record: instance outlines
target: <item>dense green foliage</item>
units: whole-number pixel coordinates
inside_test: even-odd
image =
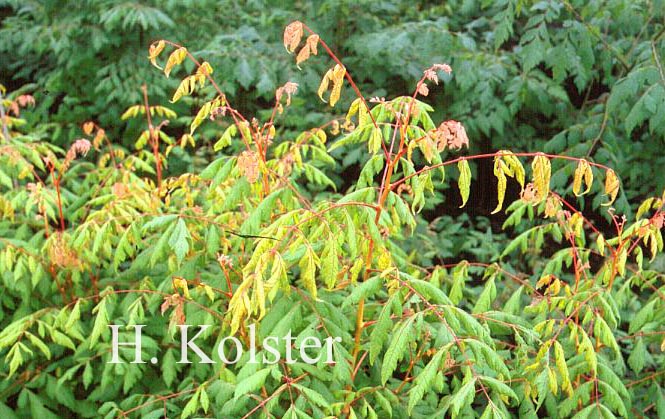
[[[96,0],[65,8],[58,2],[4,2],[0,29],[2,130],[0,136],[0,418],[28,417],[405,418],[463,417],[592,418],[665,417],[665,285],[662,230],[665,219],[665,176],[651,175],[662,163],[665,137],[664,6],[662,1],[454,1],[438,6],[414,2],[290,2],[277,10],[259,2],[122,2]],[[307,337],[341,337],[332,362],[251,363],[246,351],[237,364],[180,364],[179,324],[214,325],[196,340],[206,354],[214,354],[221,339],[233,334],[249,347],[250,325],[256,323],[258,339],[292,333],[298,348]],[[111,324],[144,325],[143,358],[159,362],[111,364]],[[121,327],[121,341],[132,341],[135,332]],[[124,361],[134,359],[130,347],[119,350]]]

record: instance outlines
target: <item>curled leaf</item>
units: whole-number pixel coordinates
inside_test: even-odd
[[[299,64],[307,60],[310,56],[310,54],[317,55],[317,45],[319,41],[319,36],[315,34],[308,36],[305,44],[298,54],[296,59],[296,63],[300,69]]]
[[[330,106],[334,107],[341,95],[341,90],[346,72],[345,67],[336,64],[334,68],[328,70],[324,76],[317,92],[322,101],[326,102],[322,95],[328,90],[329,83],[332,81],[333,85],[330,96]]]
[[[310,56],[310,50],[309,48],[306,44],[300,51],[297,55],[296,59],[296,63],[299,69],[299,64],[307,60]]]
[[[602,205],[608,206],[612,204],[615,200],[618,194],[620,184],[618,179],[615,173],[612,169],[608,169],[606,172],[605,185],[605,193],[610,197],[610,201]]]
[[[317,52],[317,47],[320,39],[318,35],[317,34],[313,34],[308,37],[306,41],[306,45],[309,47],[310,51],[313,55],[317,55],[318,51]]]
[[[199,110],[197,114],[192,122],[190,126],[190,135],[192,135],[196,129],[202,122],[210,113],[210,112],[213,107],[213,102],[206,102]]]
[[[170,102],[173,103],[177,102],[182,96],[186,95],[190,95],[195,89],[197,80],[197,76],[193,75],[187,77],[183,79],[178,87],[175,92]]]
[[[496,208],[491,212],[494,214],[500,211],[502,207],[505,196],[506,189],[507,185],[507,180],[506,175],[504,172],[504,167],[505,165],[499,156],[495,157],[494,170],[494,174],[497,178],[497,196],[498,202]]]
[[[294,21],[288,25],[285,29],[283,37],[284,45],[287,51],[290,53],[294,52],[300,43],[304,33],[303,30],[303,26],[302,22],[298,21]]]
[[[197,69],[196,74],[199,75],[203,76],[207,75],[211,75],[214,71],[211,65],[206,61],[205,60]],[[200,83],[202,88],[205,80],[205,77],[201,78],[199,78]]]
[[[152,65],[161,70],[163,69],[156,63],[156,59],[164,49],[165,47],[165,40],[161,40],[156,43],[151,44],[149,48],[149,59]]]
[[[187,50],[185,47],[181,47],[176,50],[172,52],[168,59],[164,69],[164,72],[167,77],[169,77],[171,71],[175,65],[179,65],[183,62],[187,55]]]
[[[332,77],[333,85],[330,97],[330,106],[333,108],[339,99],[341,94],[341,90],[346,70],[343,66],[336,65],[333,71]]]
[[[585,194],[589,192],[591,188],[593,180],[593,173],[590,165],[585,159],[581,159],[579,162],[574,175],[573,192],[576,196],[580,196]],[[586,185],[586,189],[584,192],[580,193],[583,179]]]
[[[331,69],[326,72],[326,73],[322,79],[319,87],[317,93],[320,98],[323,102],[327,102],[326,101],[323,97],[324,92],[326,92],[328,88],[332,73],[332,69]]]
[[[533,176],[534,176],[535,198],[536,202],[541,202],[546,198],[549,193],[550,188],[551,168],[551,164],[548,158],[540,152],[532,162]]]

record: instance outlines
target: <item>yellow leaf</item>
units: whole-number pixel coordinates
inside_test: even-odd
[[[174,277],[173,282],[174,289],[178,290],[178,289],[182,290],[185,297],[187,298],[191,298],[190,295],[188,288],[187,282],[184,278],[180,277]]]
[[[382,140],[383,142],[381,129],[374,127],[371,134],[370,139],[368,143],[369,151],[371,154],[375,154],[381,148]]]
[[[537,282],[535,288],[537,289],[542,287],[546,285],[549,285],[554,277],[553,275],[543,275]]]
[[[333,71],[332,77],[333,85],[330,97],[330,106],[333,108],[339,99],[341,94],[341,90],[346,70],[343,66],[336,65]]]
[[[507,185],[507,179],[504,173],[504,165],[500,157],[496,155],[494,165],[494,174],[497,178],[497,194],[498,203],[496,207],[492,212],[492,214],[499,212],[501,210],[505,196],[506,189]]]
[[[301,278],[306,289],[310,294],[315,301],[317,298],[317,289],[315,277],[316,265],[315,255],[312,249],[308,247],[306,252],[299,262]]]
[[[627,259],[627,252],[626,247],[622,248],[617,257],[617,261],[616,266],[617,272],[623,277],[625,274],[625,267]]]
[[[611,168],[606,171],[605,186],[605,193],[610,196],[610,201],[606,202],[607,203],[601,204],[606,206],[611,205],[615,200],[619,191],[619,185],[620,187],[619,181],[615,173]]]
[[[153,43],[149,48],[149,59],[152,65],[161,70],[163,69],[156,63],[156,59],[163,50],[165,48],[165,44],[164,40],[161,40],[156,43],[157,44]]]
[[[203,87],[204,79],[205,81],[205,75],[209,75],[213,74],[213,69],[211,65],[206,61],[204,61],[197,69],[196,74],[199,75],[204,76],[204,77],[199,80],[201,84],[201,87]]]
[[[356,98],[351,104],[347,112],[346,118],[344,118],[348,121],[350,121],[353,116],[357,113],[358,113],[360,104],[361,104],[362,100],[361,98]]]
[[[546,198],[549,193],[550,188],[551,166],[549,159],[540,152],[535,158],[532,164],[534,179],[534,184],[536,191],[536,201],[539,202]]]
[[[258,313],[258,318],[260,319],[264,317],[266,312],[265,297],[265,291],[263,277],[261,272],[257,270],[254,275],[254,283],[252,299],[254,313]]]
[[[584,193],[588,193],[591,189],[593,181],[593,173],[591,165],[590,166],[587,162],[587,167],[584,176],[585,183],[587,187]]]
[[[187,50],[185,47],[181,47],[176,50],[172,52],[168,59],[164,69],[164,72],[167,77],[169,77],[171,71],[174,66],[182,63],[187,55]]]
[[[176,90],[173,97],[170,102],[173,103],[177,102],[182,96],[186,95],[190,95],[194,90],[196,85],[197,76],[189,76],[183,79],[180,84]]]
[[[581,188],[583,174],[585,170],[586,161],[582,159],[583,160],[580,160],[574,174],[573,191],[573,193],[577,196],[579,196],[579,192]]]
[[[547,365],[548,378],[548,382],[550,390],[554,395],[557,395],[558,391],[558,386],[556,376],[553,370],[553,369],[548,366]]]
[[[210,113],[213,107],[213,101],[209,102],[206,102],[200,109],[192,122],[190,126],[190,135],[192,135],[196,129]]]
[[[121,120],[125,120],[131,117],[135,117],[138,113],[141,107],[140,105],[134,105],[127,109],[121,116]]]
[[[329,69],[326,73],[322,79],[319,88],[317,92],[320,98],[323,102],[327,102],[326,101],[323,97],[324,92],[326,92],[328,88],[329,84],[329,82],[333,73],[333,69]]]
[[[525,171],[520,160],[510,151],[503,150],[502,152],[504,155],[504,159],[513,173],[513,175],[524,190],[525,178]]]
[[[636,220],[640,220],[644,214],[652,208],[652,204],[654,203],[655,198],[651,197],[642,202],[642,203],[638,208],[636,216]]]
[[[569,395],[572,395],[572,385],[571,385],[569,373],[565,359],[565,354],[562,345],[557,341],[554,342],[555,356],[555,362],[562,379],[562,390],[566,391]]]
[[[576,196],[580,196],[585,194],[589,192],[591,188],[593,180],[593,173],[590,165],[585,159],[581,159],[578,163],[574,176],[573,191]],[[580,194],[583,179],[586,186],[586,190]]]
[[[604,256],[605,252],[605,240],[603,235],[602,234],[598,234],[598,236],[596,240],[596,244],[599,252],[601,256]]]
[[[468,199],[470,191],[471,172],[467,159],[463,159],[458,162],[458,167],[460,174],[458,181],[460,192],[462,199],[462,204],[460,208],[464,207]]]

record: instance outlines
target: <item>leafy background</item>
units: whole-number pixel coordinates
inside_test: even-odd
[[[147,46],[158,38],[176,41],[213,66],[220,87],[242,114],[268,120],[276,89],[289,79],[300,84],[298,93],[280,121],[280,138],[289,138],[344,115],[355,96],[347,84],[336,108],[323,107],[315,93],[330,61],[312,58],[299,69],[282,45],[283,27],[297,18],[311,26],[343,61],[366,97],[393,97],[410,93],[424,70],[433,63],[448,62],[454,70],[426,98],[433,120],[462,120],[470,139],[469,155],[501,150],[536,151],[582,157],[613,168],[623,182],[614,208],[633,221],[641,202],[665,189],[665,178],[658,171],[665,161],[665,76],[662,63],[665,50],[665,4],[661,1],[451,1],[443,3],[398,1],[246,2],[208,1],[123,2],[95,0],[66,4],[56,1],[0,1],[0,82],[14,98],[23,93],[33,94],[37,106],[20,112],[25,124],[17,128],[26,142],[35,143],[40,154],[62,154],[83,132],[82,123],[94,120],[118,150],[131,154],[146,123],[142,118],[120,119],[127,108],[142,103],[141,85],[147,84],[151,103],[170,107],[178,114],[163,131],[173,142],[187,132],[192,118],[213,92],[209,86],[173,105],[168,102],[179,82],[177,75],[166,78],[147,63]],[[160,369],[107,366],[98,359],[108,348],[108,333],[98,336],[107,346],[90,345],[90,333],[99,317],[98,300],[82,303],[80,318],[70,317],[72,305],[63,312],[71,322],[48,313],[50,327],[78,324],[80,339],[49,343],[52,360],[27,356],[20,370],[9,376],[11,358],[4,351],[0,404],[3,417],[111,417],[147,402],[146,394],[184,393],[168,402],[169,415],[178,415],[191,399],[200,407],[206,387],[215,409],[204,409],[213,417],[241,417],[257,403],[243,394],[277,389],[285,371],[272,369],[258,374],[264,380],[245,381],[256,372],[246,369],[214,371],[225,379],[208,383],[211,371],[203,366],[181,369],[167,357]],[[505,269],[536,284],[544,267],[553,259],[563,277],[557,243],[542,243],[533,250],[506,258],[508,248],[529,231],[506,212],[489,216],[496,205],[496,183],[490,159],[474,162],[469,204],[461,210],[458,190],[447,182],[437,188],[415,220],[414,234],[387,245],[394,257],[422,267],[443,267],[447,279],[461,260],[500,262]],[[632,294],[612,296],[625,312],[613,327],[628,369],[615,366],[634,405],[611,409],[615,414],[630,417],[661,417],[665,415],[660,337],[663,305],[662,257],[649,264],[649,274],[624,284]],[[22,263],[16,248],[48,258],[49,240],[40,233],[24,187],[25,181],[3,155],[3,199],[28,212],[12,221],[4,209],[1,236],[3,289],[0,319],[3,329],[40,310],[69,303],[27,257]],[[119,258],[117,249],[126,225],[104,244],[89,242],[101,255],[85,253],[86,262],[97,268],[98,289],[147,288],[172,293],[172,276],[193,278],[196,274],[222,288],[221,272],[211,251],[196,247],[187,227],[184,231],[171,219],[162,219],[164,224],[137,225],[136,240],[173,239],[175,254],[201,253],[188,268],[179,255],[163,267],[146,262],[154,253],[126,249]],[[373,407],[384,417],[389,409],[397,417],[429,417],[438,414],[440,395],[459,391],[462,375],[429,385],[424,405],[407,414],[407,399],[392,400],[391,391],[373,391],[363,406],[366,388],[377,387],[377,371],[367,370],[351,390],[345,387],[350,372],[339,369],[302,385],[317,392],[299,397],[298,409],[319,418],[331,400],[359,399],[354,415],[368,418]],[[67,228],[75,239],[77,226],[109,216],[103,202],[87,203],[110,192],[104,178],[134,186],[138,199],[114,214],[147,212],[150,193],[149,155],[130,161],[140,172],[122,176],[101,170],[88,177],[83,175],[96,167],[98,154],[91,153],[70,169],[64,191]],[[287,315],[292,329],[304,333],[317,315],[342,326],[338,333],[352,341],[355,303],[378,292],[368,317],[376,319],[388,296],[366,285],[343,307],[342,302],[354,289],[324,293],[322,314],[306,308],[289,311],[298,292],[273,305],[261,324],[267,332],[279,326],[279,319]],[[165,175],[177,179],[192,172],[210,176],[210,163],[241,151],[235,144],[221,152],[212,149],[226,127],[205,122],[196,133],[196,148],[175,147],[169,155]],[[337,166],[313,159],[312,165],[324,171],[339,193],[353,190],[367,160],[366,147],[345,147],[330,152]],[[108,297],[108,318],[130,322],[140,300],[147,319],[163,324],[159,309],[164,296]],[[602,233],[612,235],[615,221],[601,204],[606,199],[600,185],[575,203]],[[471,312],[486,285],[481,267],[470,267],[462,307]],[[574,164],[553,160],[551,189],[571,195]],[[554,395],[542,400],[541,417],[569,417],[589,403],[583,398],[562,409]],[[303,174],[299,181],[303,193],[313,200],[337,196],[325,182]],[[515,307],[503,306],[516,289],[500,284],[492,299],[506,314],[519,314]],[[77,296],[91,295],[88,276],[73,268],[70,280]],[[137,417],[160,417],[162,399],[131,414]],[[188,207],[186,180],[172,185],[179,194],[170,205]],[[243,253],[246,241],[229,239],[229,255]],[[482,415],[482,402],[458,410],[469,416]],[[213,204],[204,210],[230,212],[234,204]],[[507,202],[519,197],[519,186],[509,185]],[[191,309],[187,319],[210,320],[199,310]],[[274,416],[284,415],[290,404],[277,403]],[[436,285],[450,293],[450,278]],[[512,404],[505,412],[532,411]],[[528,328],[539,322],[539,313],[528,319]],[[155,335],[155,349],[169,337]],[[192,63],[184,63],[182,73],[195,71]],[[409,378],[403,367],[394,380]],[[521,401],[528,390],[515,388]],[[649,317],[633,323],[637,312]],[[276,211],[259,219],[262,226]],[[402,301],[405,310],[414,302]]]

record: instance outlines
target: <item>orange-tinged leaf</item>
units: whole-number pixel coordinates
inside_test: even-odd
[[[300,43],[302,38],[304,34],[302,22],[298,21],[294,21],[288,25],[285,29],[283,37],[284,45],[287,51],[290,53],[294,52]]]
[[[309,58],[311,54],[317,55],[317,45],[319,41],[319,36],[315,34],[308,36],[305,45],[301,49],[297,56],[296,61],[298,68],[300,68],[298,65],[305,61]]]
[[[97,131],[95,136],[93,140],[93,144],[96,149],[98,148],[105,136],[105,130],[101,128],[100,127]]]
[[[204,61],[197,69],[196,74],[206,76],[204,75],[210,75],[213,73],[213,69],[211,65],[206,61]],[[205,80],[205,77],[204,77],[199,80],[201,84],[201,88],[202,87]]]
[[[152,65],[161,70],[162,68],[156,63],[156,59],[159,55],[164,49],[165,48],[165,44],[164,40],[161,40],[156,43],[153,43],[149,48],[149,59]]]
[[[307,38],[306,43],[310,50],[310,51],[313,55],[317,55],[317,47],[320,39],[318,35],[316,34],[312,34]]]
[[[87,135],[91,135],[92,132],[94,128],[94,124],[92,121],[88,121],[84,123],[82,128],[84,133]]]
[[[310,56],[310,49],[308,45],[305,45],[300,51],[297,55],[296,60],[296,64],[300,69],[299,64],[307,60]]]

